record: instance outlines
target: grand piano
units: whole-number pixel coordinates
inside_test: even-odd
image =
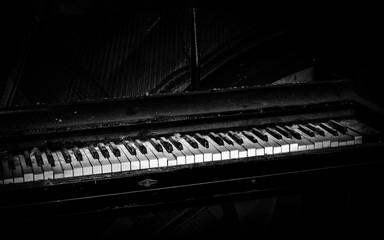
[[[125,216],[162,210],[176,209],[297,194],[304,196],[303,236],[313,236],[313,230],[329,226],[339,228],[339,234],[344,234],[337,221],[346,217],[339,212],[345,207],[343,200],[354,186],[375,186],[382,180],[383,160],[379,157],[383,152],[384,109],[358,94],[355,82],[333,74],[317,72],[319,67],[313,57],[312,34],[308,24],[299,21],[310,14],[308,9],[290,7],[298,15],[287,22],[283,13],[287,6],[257,5],[260,12],[267,9],[273,13],[273,22],[236,29],[255,14],[251,11],[244,15],[229,14],[228,6],[221,6],[214,17],[210,18],[208,13],[220,5],[213,3],[205,9],[197,2],[187,6],[177,4],[166,10],[156,5],[128,4],[118,1],[112,3],[79,1],[83,4],[52,1],[34,10],[35,20],[18,23],[24,28],[18,43],[22,47],[10,65],[9,72],[2,86],[2,107],[0,111],[0,210],[6,226],[13,229],[19,224],[48,224],[52,221],[74,222],[104,217]],[[223,16],[230,17],[235,23],[222,33],[222,24],[229,23]],[[212,38],[211,32],[218,33],[217,38]],[[335,213],[331,220],[325,214]],[[281,49],[271,54],[271,49]],[[21,33],[13,31],[14,37]]]

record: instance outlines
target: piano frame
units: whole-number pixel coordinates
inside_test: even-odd
[[[16,221],[26,221],[34,219],[48,219],[52,217],[90,216],[97,215],[117,215],[161,209],[244,199],[251,199],[332,188],[346,188],[358,184],[372,184],[382,180],[383,160],[377,157],[383,150],[382,134],[377,134],[363,144],[336,148],[314,150],[309,152],[297,152],[275,155],[267,155],[235,160],[221,161],[90,176],[77,177],[72,179],[56,179],[18,184],[0,185],[0,207],[2,214]],[[177,133],[199,132],[243,128],[254,126],[266,126],[278,123],[297,123],[316,120],[355,118],[383,133],[384,110],[361,98],[355,92],[350,81],[325,81],[289,85],[275,85],[172,95],[164,95],[47,106],[43,104],[36,106],[7,108],[0,111],[0,143],[3,149],[12,152],[37,146],[54,148],[62,145],[83,144],[118,140],[123,137],[144,139]]]

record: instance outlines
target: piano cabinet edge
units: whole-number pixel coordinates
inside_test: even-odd
[[[123,209],[126,213],[140,209],[140,211],[152,207],[168,206],[209,202],[222,201],[226,199],[251,198],[261,198],[267,196],[274,196],[294,192],[301,192],[318,187],[348,187],[357,184],[370,184],[371,179],[381,175],[384,165],[383,159],[377,158],[377,154],[381,153],[384,145],[380,143],[373,143],[368,146],[346,147],[340,151],[316,152],[309,154],[299,154],[293,157],[289,157],[282,155],[266,161],[250,158],[237,164],[202,164],[196,167],[175,168],[174,171],[149,171],[131,177],[106,179],[102,180],[59,185],[42,184],[39,188],[8,190],[1,185],[1,213],[13,218],[15,213],[20,213],[15,221],[24,219],[20,216],[28,217],[38,213],[37,218],[45,218],[77,214],[109,214],[116,210]],[[149,184],[139,184],[147,181]]]

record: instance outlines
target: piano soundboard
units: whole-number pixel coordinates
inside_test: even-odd
[[[302,188],[311,183],[334,181],[343,174],[343,179],[353,179],[357,171],[369,173],[372,168],[377,171],[383,162],[374,155],[382,151],[382,110],[357,96],[348,81],[325,82],[245,88],[181,94],[110,100],[89,103],[84,102],[67,105],[23,107],[2,110],[0,114],[1,149],[0,156],[0,207],[3,213],[19,211],[28,216],[60,215],[90,212],[100,212],[176,203],[209,200],[218,198]]]

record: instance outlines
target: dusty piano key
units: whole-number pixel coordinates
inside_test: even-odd
[[[302,138],[303,138],[309,141],[313,144],[313,148],[316,149],[320,149],[328,146],[329,145],[330,145],[329,139],[326,138],[320,135],[318,135],[314,134],[313,138],[312,136],[309,136],[313,134],[309,133],[308,134],[301,130],[298,125],[294,125],[291,127],[297,131],[297,132],[301,134]],[[312,146],[311,145],[307,145],[307,150],[312,150]]]
[[[252,128],[251,132],[257,137],[264,141],[264,142],[268,142],[268,136],[264,133],[266,132],[262,130],[257,128]]]
[[[333,135],[334,136],[338,136],[338,132],[330,126],[328,124],[324,123],[320,123],[319,127],[323,129],[325,132],[329,132],[328,133]]]
[[[346,134],[347,132],[347,127],[334,120],[331,120],[328,122],[329,126],[330,126],[339,132],[343,134]]]
[[[126,140],[125,141],[124,139],[123,144],[127,150],[131,155],[136,155],[136,148],[131,145],[134,144]],[[120,149],[121,151],[121,148]]]
[[[64,179],[65,178],[69,178],[74,176],[72,166],[70,163],[66,162],[62,153],[62,151],[55,151],[56,155],[61,165],[63,172]]]
[[[28,166],[24,156],[20,154],[19,157],[20,162],[24,176],[24,180],[25,182],[29,182],[34,181],[34,175],[32,169],[32,165]]]
[[[297,133],[298,131],[302,136],[298,147],[298,151],[313,150],[315,149],[315,143],[317,142],[321,142],[321,141],[313,137],[307,135],[303,132],[301,130],[297,129]],[[312,138],[312,142],[311,140]]]
[[[42,166],[43,164],[43,162],[40,150],[36,147],[32,149],[31,154],[32,155],[35,157],[35,161],[38,166]]]
[[[49,163],[51,166],[54,166],[55,164],[52,154],[51,150],[47,148],[45,152]]]
[[[274,129],[270,127],[268,127],[264,130],[266,130],[266,135],[268,136],[268,140],[270,136],[272,136],[276,139],[278,140],[282,139],[281,133],[280,135],[275,129]]]
[[[230,145],[234,145],[234,142],[224,133],[218,133],[218,135],[222,140],[223,138],[223,141]]]
[[[188,145],[195,149],[199,148],[198,147],[198,144],[197,143],[191,136],[187,135],[186,134],[183,138],[183,140],[184,140],[189,144],[183,144],[183,146],[186,145]]]
[[[229,150],[222,145],[216,144],[218,143],[214,141],[209,137],[207,137],[208,141],[212,142],[209,144],[211,145],[217,149],[219,153],[217,154],[212,154],[212,159],[213,161],[226,160],[230,158]]]
[[[171,153],[175,156],[176,160],[176,165],[182,165],[186,164],[186,158],[185,154],[186,154],[183,147],[181,147],[181,150],[177,147],[174,145],[174,141],[173,140],[172,142],[170,138],[170,142],[172,144],[174,151]],[[181,145],[181,143],[179,142],[177,143]],[[189,155],[192,155],[192,153],[189,153]],[[183,150],[184,152],[184,153],[182,152]],[[193,159],[193,156],[192,157]]]
[[[102,169],[102,173],[104,174],[106,173],[110,173],[112,172],[112,168],[111,164],[108,159],[103,156],[105,155],[103,155],[98,147],[95,147],[96,150],[99,156],[99,161],[101,165]]]
[[[280,139],[278,139],[274,137],[268,132],[264,133],[268,136],[268,140],[270,141],[266,142],[271,145],[273,149],[273,154],[278,154],[282,153],[282,146],[284,146],[284,150],[286,153],[287,149],[289,152],[289,145],[286,143],[281,141],[284,141]]]
[[[324,130],[323,130],[318,126],[315,125],[311,123],[307,123],[306,126],[307,127],[311,130],[316,134],[321,136],[325,136],[325,134]]]
[[[361,134],[354,130],[349,128],[346,133],[346,134],[350,135],[353,139],[354,140],[354,144],[362,144],[362,134]]]
[[[118,149],[116,144],[114,142],[110,142],[109,145],[110,150],[111,150],[114,155],[114,156],[119,157],[121,156],[120,150]]]
[[[305,134],[310,137],[315,137],[315,133],[312,130],[305,126],[301,124],[298,124],[297,127],[297,129],[304,133]]]
[[[297,130],[290,126],[284,126],[285,129],[290,132],[293,138],[299,140],[301,140],[301,136],[302,138],[301,134],[296,131]]]
[[[109,161],[111,165],[111,168],[112,172],[120,172],[122,171],[121,164],[118,158],[112,153],[111,148],[110,150],[107,146],[106,149],[108,151],[108,155],[109,157],[107,158]]]
[[[65,161],[68,163],[70,163],[72,159],[67,148],[63,147],[61,150],[63,156]]]
[[[50,166],[52,166],[53,175],[54,179],[57,179],[64,178],[64,172],[62,168],[61,164],[57,155],[56,152],[51,152],[51,155],[53,159],[54,163],[55,164]]]
[[[119,147],[117,146],[119,145],[115,145],[116,147],[119,151],[119,156],[116,156],[114,153],[113,156],[117,158],[120,163],[121,169],[121,171],[127,171],[131,170],[131,166],[130,162],[128,158],[124,153],[123,155]],[[110,149],[111,151],[112,153],[112,149]],[[124,147],[123,145],[120,146]],[[113,154],[109,154],[111,155]]]
[[[201,136],[201,141],[197,141],[198,146],[198,150],[203,154],[203,162],[207,162],[212,161],[212,152],[218,153],[218,152],[214,147],[212,148],[209,144],[208,140]],[[205,146],[201,144],[202,141],[204,143],[207,142],[205,145]],[[209,147],[206,147],[207,146]]]
[[[135,147],[143,154],[146,154],[147,153],[147,149],[146,148],[140,140],[135,140],[134,143]]]
[[[267,154],[273,154],[273,147],[267,142],[261,139],[252,133],[251,134],[256,138],[257,142],[258,143],[254,143],[254,145],[256,149],[256,156],[261,156]]]
[[[207,141],[211,142],[215,142],[217,146],[218,145],[223,146],[224,144],[224,140],[220,137],[219,136],[219,135],[213,132],[210,132],[208,136],[210,140]]]
[[[223,140],[223,146],[229,151],[229,155],[230,159],[235,159],[239,158],[239,151],[241,151],[241,150],[245,151],[245,149],[241,147],[239,148],[235,147],[233,142],[231,141],[229,141],[233,144],[229,144],[228,141]],[[228,138],[230,140],[224,133],[219,133],[219,137]]]
[[[45,180],[49,179],[53,179],[54,177],[52,167],[49,162],[45,152],[42,152],[41,155],[43,162],[42,168],[43,170],[44,178]]]
[[[76,146],[74,146],[72,150],[74,154],[76,160],[78,161],[82,161],[83,159],[83,157],[81,153],[79,148]]]
[[[36,158],[34,154],[30,154],[30,158],[32,166],[32,168],[34,175],[34,181],[43,180],[44,180],[44,177],[43,170],[37,163],[37,162]]]
[[[209,148],[209,143],[201,134],[197,133],[194,135],[194,139],[204,147],[207,148]]]
[[[95,174],[101,174],[102,172],[102,167],[98,159],[95,159],[94,157],[89,150],[89,148],[83,148],[82,150],[84,151],[85,155],[90,163],[92,167],[92,173]],[[94,150],[96,151],[95,148]]]
[[[72,149],[68,149],[68,152],[70,156],[71,160],[70,164],[71,164],[73,169],[74,177],[81,176],[85,175],[83,173],[83,169],[79,161],[77,161],[73,151]]]
[[[292,138],[292,136],[290,132],[283,127],[281,126],[275,126],[274,129],[283,136],[287,138]]]
[[[149,161],[149,168],[155,168],[159,167],[159,163],[157,158],[155,154],[151,151],[149,147],[151,144],[148,142],[142,142],[143,145],[146,149],[147,153],[145,154],[144,154]]]
[[[150,164],[148,159],[145,154],[142,153],[136,146],[137,145],[132,145],[135,149],[136,153],[135,157],[136,156],[140,163],[140,169],[146,169],[150,168]]]
[[[104,143],[98,143],[97,145],[99,150],[104,157],[105,158],[109,158],[109,156],[110,158],[109,153]]]
[[[179,141],[183,146],[183,148],[189,151],[184,151],[182,152],[186,152],[186,164],[192,164],[196,162],[203,162],[203,154],[197,149],[193,147],[183,138],[182,137]],[[195,141],[196,147],[198,147],[197,143]]]
[[[243,139],[236,133],[232,131],[228,131],[228,136],[235,142],[240,145],[243,144]]]
[[[173,136],[169,138],[169,140],[172,144],[173,146],[179,150],[183,150],[183,145],[179,142],[179,138],[178,140],[175,136]]]
[[[99,155],[94,146],[92,145],[91,144],[88,148],[89,151],[93,158],[94,159],[99,159]]]
[[[242,135],[246,137],[247,139],[253,143],[257,143],[258,141],[256,137],[248,131],[242,131]]]
[[[240,132],[236,134],[241,138],[243,143],[240,145],[243,146],[247,151],[247,157],[251,157],[256,156],[256,147],[254,143],[252,142],[246,137],[241,133]]]
[[[167,151],[164,151],[163,153],[167,160],[167,166],[175,166],[177,165],[177,161],[176,156],[172,151],[171,153]],[[178,151],[177,149],[176,151]]]
[[[131,154],[125,146],[126,145],[118,144],[117,145],[117,146],[120,150],[121,151],[121,155],[126,157],[128,160],[130,164],[130,169],[133,170],[139,170],[140,168],[140,163],[136,156]]]
[[[79,149],[79,153],[81,154],[81,160],[82,161],[78,160],[83,170],[83,175],[93,175],[93,168],[90,161],[89,160],[85,153],[84,149]]]
[[[161,145],[155,138],[151,138],[149,142],[157,151],[158,152],[162,152],[163,150],[162,146]]]
[[[171,143],[164,137],[161,137],[160,140],[160,142],[164,148],[165,148],[168,153],[172,153],[173,149],[173,147]]]
[[[13,175],[14,183],[17,183],[24,182],[24,178],[22,169],[20,161],[18,155],[13,155],[12,158],[13,166],[14,164],[13,171]]]
[[[30,158],[30,154],[26,149],[24,152],[24,156],[25,162],[28,167],[32,167],[32,163]]]
[[[155,167],[162,167],[167,166],[167,160],[163,153],[162,148],[161,151],[159,151],[149,142],[145,142],[142,144],[145,144],[148,150],[148,153],[152,153],[153,156],[154,154],[154,163],[151,163],[151,160],[150,163],[150,168]],[[148,157],[147,155],[148,159],[151,159]]]

